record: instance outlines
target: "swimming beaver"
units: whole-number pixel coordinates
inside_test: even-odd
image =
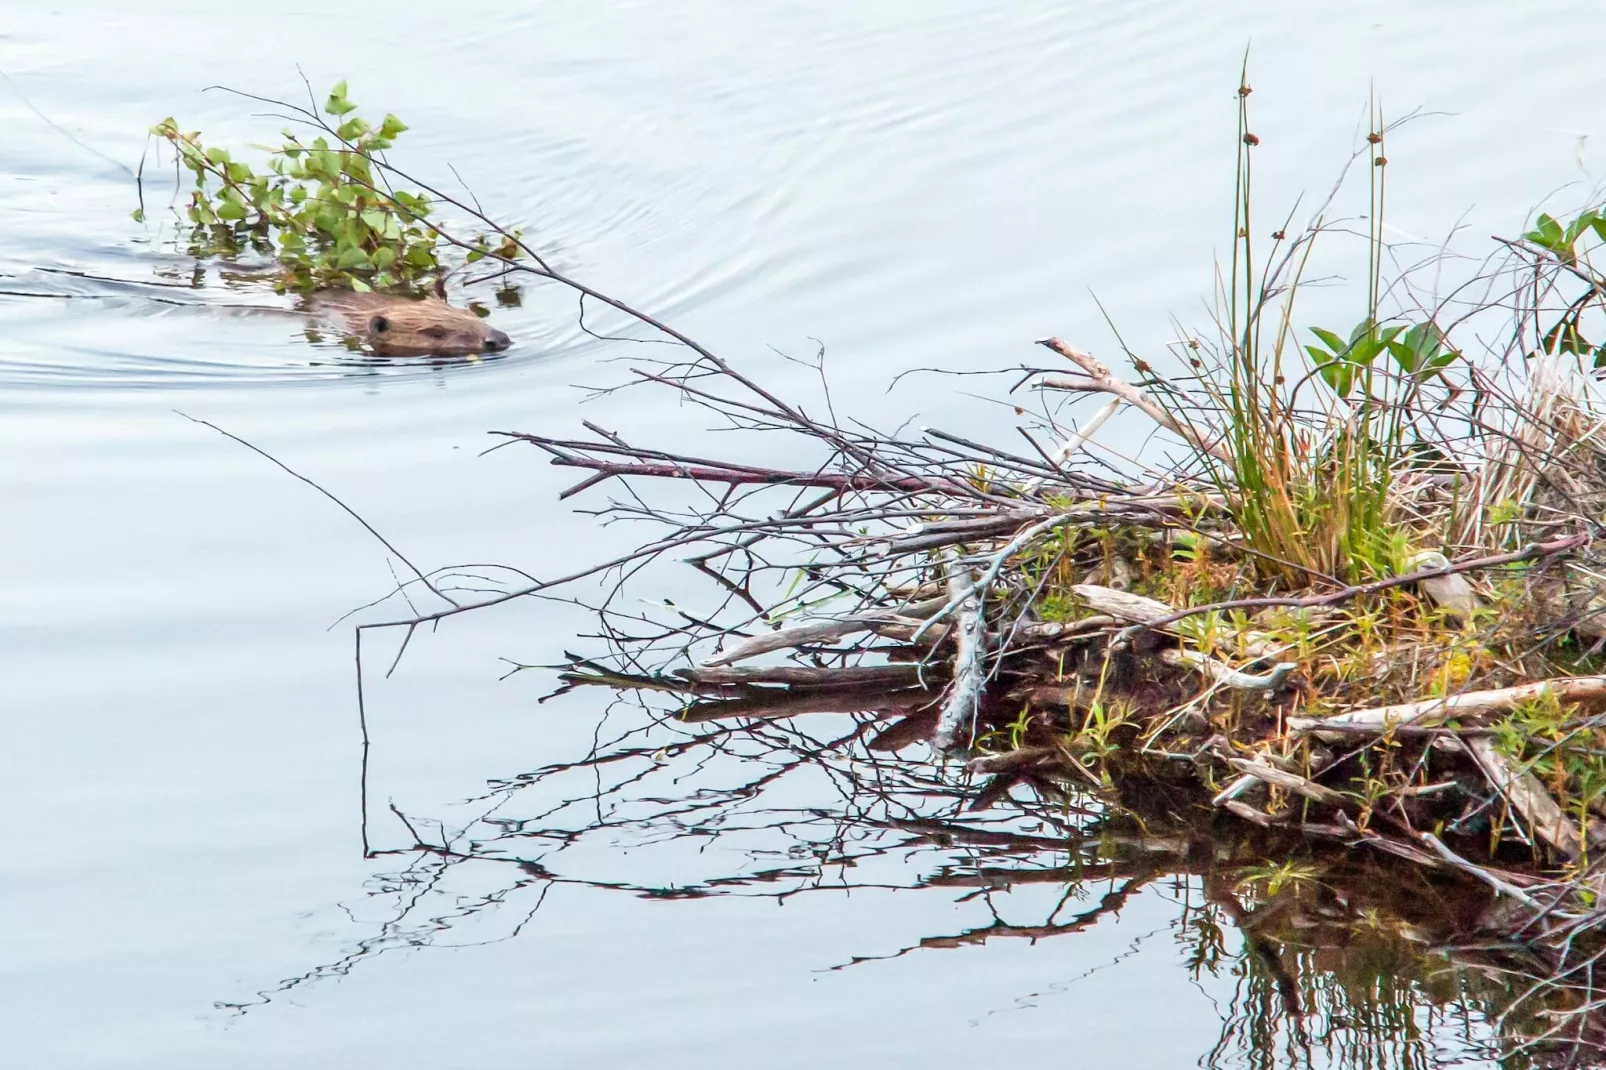
[[[454,307],[437,297],[415,299],[399,295],[333,289],[316,292],[308,300],[309,309],[363,344],[364,348],[379,356],[464,356],[507,349],[512,342],[504,332],[489,327],[471,311]]]

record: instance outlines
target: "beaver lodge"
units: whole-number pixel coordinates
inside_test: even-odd
[[[1050,419],[1021,429],[1019,450],[940,431],[889,436],[821,421],[712,355],[637,372],[644,384],[675,391],[742,428],[790,432],[815,446],[810,468],[784,469],[643,447],[596,425],[585,441],[511,433],[585,475],[564,497],[613,481],[682,480],[702,486],[704,507],[684,516],[646,504],[663,496],[629,493],[602,512],[666,525],[650,545],[598,571],[623,574],[667,554],[707,574],[720,602],[650,617],[622,596],[601,607],[614,659],[576,658],[561,674],[566,686],[598,685],[672,697],[666,716],[689,729],[830,712],[868,712],[863,731],[837,742],[943,764],[972,809],[1097,803],[1148,827],[1210,819],[1222,840],[1242,839],[1234,824],[1278,837],[1283,861],[1311,849],[1350,851],[1354,866],[1382,858],[1482,890],[1482,907],[1461,911],[1459,938],[1509,950],[1534,986],[1510,1013],[1529,1016],[1522,1040],[1606,1041],[1594,992],[1606,874],[1606,676],[1599,537],[1606,494],[1606,429],[1593,386],[1579,376],[1479,370],[1469,359],[1436,377],[1397,376],[1374,397],[1326,395],[1326,407],[1298,408],[1229,351],[1189,386],[1142,367],[1142,386],[1118,376],[1093,356],[1053,337],[1040,344],[1062,366],[1020,369],[1021,393],[1105,400],[1077,429]],[[1134,409],[1170,437],[1177,460],[1124,475],[1096,446],[1097,433],[1121,409]]]
[[[1249,832],[1274,867],[1319,854],[1325,867],[1407,866],[1434,888],[1458,887],[1455,933],[1516,985],[1500,1017],[1514,1051],[1606,1049],[1596,968],[1606,950],[1606,553],[1606,403],[1594,378],[1606,285],[1580,244],[1606,223],[1596,212],[1506,241],[1448,299],[1421,302],[1410,277],[1385,281],[1381,221],[1369,221],[1366,312],[1352,331],[1295,328],[1293,301],[1324,219],[1262,239],[1247,196],[1253,137],[1241,110],[1236,241],[1217,296],[1217,326],[1208,338],[1184,331],[1163,368],[1128,353],[1129,374],[1056,337],[1037,343],[1038,361],[1000,371],[1017,419],[1003,444],[961,430],[882,430],[791,399],[672,327],[537,264],[502,264],[575,289],[675,345],[632,347],[632,389],[663,391],[712,415],[726,442],[786,443],[787,465],[657,448],[587,421],[584,439],[504,431],[584,475],[562,497],[620,487],[600,516],[656,526],[640,549],[577,574],[500,593],[482,606],[591,579],[602,583],[602,657],[576,657],[561,670],[565,689],[596,684],[640,696],[691,741],[821,713],[856,714],[859,727],[835,742],[933,768],[973,812],[1010,807],[1124,814],[1137,832],[1168,822],[1236,844]],[[644,605],[632,577],[659,558],[690,564],[709,581],[709,605]],[[1380,121],[1360,153],[1380,205],[1385,127]],[[476,605],[363,627],[429,625]],[[693,506],[647,482],[694,485]],[[691,750],[678,744],[655,752],[666,763]]]

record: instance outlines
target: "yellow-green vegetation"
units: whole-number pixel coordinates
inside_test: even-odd
[[[391,113],[376,124],[360,116],[343,80],[331,90],[320,109],[291,109],[307,130],[285,129],[282,143],[267,148],[266,172],[233,157],[228,149],[204,144],[198,131],[184,132],[171,116],[151,128],[151,133],[167,142],[194,181],[184,213],[190,225],[189,244],[192,255],[234,257],[247,250],[276,257],[284,269],[279,289],[306,292],[331,286],[363,290],[422,289],[442,275],[445,232],[436,218],[438,205],[425,193],[395,188],[385,155],[408,126]],[[521,255],[517,231],[476,239],[464,258],[472,262],[491,252],[510,261]]]
[[[1544,825],[1544,800],[1523,791],[1538,783],[1577,829],[1560,854],[1577,867],[1588,865],[1591,841],[1606,840],[1606,735],[1586,703],[1560,702],[1552,694],[1493,705],[1462,721],[1429,715],[1397,735],[1395,718],[1382,714],[1371,737],[1337,737],[1288,727],[1337,715],[1601,673],[1606,584],[1587,549],[1606,514],[1606,409],[1584,375],[1606,359],[1586,337],[1602,322],[1602,278],[1593,272],[1590,240],[1606,235],[1606,210],[1589,210],[1566,222],[1543,214],[1518,244],[1547,295],[1574,281],[1583,292],[1536,299],[1507,351],[1532,367],[1574,358],[1572,369],[1500,380],[1468,359],[1431,311],[1385,314],[1387,126],[1379,112],[1359,157],[1368,174],[1364,305],[1357,326],[1345,332],[1309,327],[1310,344],[1298,345],[1297,302],[1318,238],[1329,228],[1319,214],[1303,232],[1275,231],[1263,253],[1251,196],[1254,152],[1246,83],[1240,90],[1233,254],[1223,275],[1215,340],[1186,335],[1179,351],[1195,375],[1185,388],[1134,357],[1140,384],[1190,445],[1194,472],[1177,474],[1176,526],[1065,527],[1021,550],[1017,561],[1036,619],[1072,628],[1122,610],[1100,587],[1154,599],[1153,616],[1210,606],[1163,627],[1192,661],[1134,662],[1128,636],[1067,668],[1062,656],[1053,680],[1075,680],[1064,746],[1079,763],[1094,768],[1156,752],[1192,752],[1208,737],[1219,757],[1270,763],[1305,780],[1320,775],[1347,801],[1348,820],[1364,833],[1379,815],[1439,834],[1487,828],[1492,849],[1519,825]],[[1463,727],[1471,738],[1491,738],[1507,764],[1480,770],[1497,782],[1481,801],[1442,781]],[[1291,686],[1274,696],[1234,683],[1228,672],[1262,672],[1276,662],[1295,667]],[[1267,809],[1285,821],[1326,795],[1267,782]],[[1208,658],[1203,689],[1176,686],[1176,668],[1201,665]],[[1543,828],[1514,836],[1543,855],[1561,833]],[[1115,720],[1119,733],[1098,710],[1137,695],[1140,711]],[[1457,797],[1465,813],[1426,803],[1436,794]],[[1214,496],[1213,508],[1196,507],[1201,476]],[[1452,564],[1481,558],[1490,566],[1460,571]],[[1089,358],[1079,362],[1093,379],[1103,371]]]

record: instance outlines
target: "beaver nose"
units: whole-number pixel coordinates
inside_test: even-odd
[[[504,350],[510,347],[511,341],[508,335],[498,329],[488,328],[485,335],[484,344],[485,350],[493,352]]]

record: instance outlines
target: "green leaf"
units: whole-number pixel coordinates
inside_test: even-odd
[[[1354,364],[1365,366],[1370,366],[1385,346],[1379,337],[1369,336],[1360,339],[1352,344],[1348,353],[1344,354],[1343,358]]]
[[[347,100],[346,96],[348,89],[346,80],[342,80],[332,88],[325,105],[325,110],[331,114],[337,116],[343,115],[355,110],[357,105]]]
[[[1336,333],[1320,328],[1311,328],[1311,332],[1317,336],[1328,348],[1327,357],[1337,356],[1348,346]]]
[[[347,270],[359,268],[366,268],[371,266],[368,254],[358,245],[348,245],[340,253],[335,265],[338,269]]]
[[[1535,229],[1522,235],[1525,239],[1553,251],[1560,251],[1565,248],[1565,232],[1560,223],[1548,214],[1542,213],[1537,216]]]
[[[247,215],[247,208],[236,200],[226,200],[216,208],[216,214],[219,219],[229,221],[237,221],[245,219]]]
[[[1348,397],[1353,385],[1354,377],[1354,366],[1341,361],[1331,361],[1318,365],[1317,371],[1328,384],[1341,397]]]
[[[1316,371],[1325,382],[1342,396],[1347,396],[1353,371],[1352,367],[1341,361],[1334,359],[1332,355],[1316,346],[1308,345],[1306,351],[1313,359]]]
[[[1567,226],[1564,236],[1564,243],[1570,247],[1585,230],[1590,228],[1596,221],[1597,217],[1595,211],[1586,211],[1582,213]]]
[[[393,139],[410,128],[393,114],[387,114],[384,119],[379,129],[380,136],[387,139]]]
[[[1416,371],[1420,360],[1419,354],[1408,345],[1402,342],[1392,341],[1387,344],[1387,349],[1390,354],[1405,372],[1412,373]]]
[[[348,280],[351,288],[355,291],[364,293],[371,292],[372,289],[366,282],[359,278],[354,277]]]

